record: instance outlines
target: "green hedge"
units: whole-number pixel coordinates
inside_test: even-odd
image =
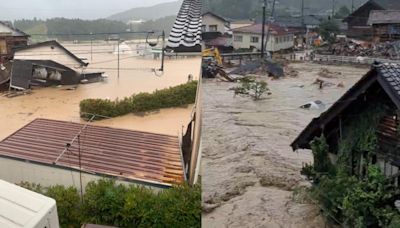
[[[117,185],[114,180],[108,180],[104,179],[96,182],[91,182],[87,185],[83,203],[81,201],[78,190],[73,187],[66,187],[58,185],[47,188],[43,188],[37,185],[22,182],[21,186],[48,196],[56,200],[58,213],[61,227],[80,227],[81,224],[90,223],[123,227],[201,227],[201,191],[200,186],[191,187],[184,185],[175,187],[157,192],[148,188],[136,186]]]
[[[152,93],[141,93],[130,96],[132,97],[127,97],[121,100],[117,100],[113,101],[105,99],[88,99],[80,101],[80,107],[81,117],[86,118],[92,117],[87,113],[108,117],[116,117],[131,113],[136,113],[152,111],[164,108],[178,107],[194,103],[196,98],[197,86],[197,80],[184,84],[156,91]],[[95,118],[100,120],[101,118]]]

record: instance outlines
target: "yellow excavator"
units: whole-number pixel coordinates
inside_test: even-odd
[[[203,59],[213,59],[221,68],[223,63],[222,58],[218,49],[219,48],[209,48],[211,49],[206,49],[202,51],[202,55]]]

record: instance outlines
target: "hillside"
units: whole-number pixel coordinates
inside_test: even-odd
[[[182,1],[182,0],[171,2],[159,4],[149,7],[145,7],[135,8],[116,14],[113,15],[107,18],[107,19],[120,21],[127,22],[130,20],[136,20],[140,19],[147,20],[153,20],[168,16],[177,15],[178,12],[180,8]]]
[[[239,0],[203,0],[203,12],[210,11],[217,13],[222,16],[233,19],[242,19],[255,18],[260,17],[261,13],[261,0],[245,0],[247,1]],[[332,9],[332,0],[304,0],[305,14],[320,14]],[[277,0],[276,7],[276,11],[278,15],[287,14],[299,14],[301,7],[301,0]],[[351,0],[335,0],[336,5],[335,10],[337,10],[342,6],[346,6],[351,10]],[[368,0],[354,0],[355,9],[356,8],[366,2]]]

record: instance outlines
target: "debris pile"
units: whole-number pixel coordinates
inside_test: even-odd
[[[255,61],[247,62],[231,72],[231,74],[233,74],[245,76],[250,74],[259,75],[267,74],[272,77],[276,78],[280,78],[284,76],[284,71],[281,65],[278,64],[271,61],[266,61],[259,60]]]
[[[349,41],[334,44],[328,48],[322,48],[316,51],[319,54],[329,54],[343,56],[357,56],[377,58],[381,58],[400,59],[400,41],[384,42],[379,43],[375,44],[367,42],[352,40],[347,40]]]
[[[291,66],[287,66],[284,68],[285,76],[294,77],[298,77],[299,73],[299,72],[292,67]]]

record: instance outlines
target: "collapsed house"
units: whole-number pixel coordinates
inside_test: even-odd
[[[119,183],[136,184],[157,188],[168,188],[175,184],[183,183],[184,179],[182,160],[178,137],[144,132],[95,126],[69,122],[44,119],[36,119],[7,138],[0,142],[0,178],[13,183],[27,182],[40,184],[44,186],[61,185],[79,187],[81,177],[83,190],[88,182],[106,178],[117,179]]]
[[[400,111],[400,64],[386,64],[376,63],[368,73],[364,76],[325,112],[320,115],[320,117],[313,119],[294,141],[291,145],[293,150],[302,149],[311,149],[312,141],[317,137],[324,136],[329,147],[329,153],[331,162],[335,164],[340,159],[346,158],[345,162],[353,174],[362,176],[366,174],[365,165],[367,163],[377,164],[385,175],[390,178],[396,186],[400,186],[400,153],[398,149],[400,145]],[[356,137],[357,134],[370,134],[364,142]],[[347,143],[351,146],[342,143]]]
[[[98,72],[90,73],[84,72],[88,64],[68,50],[55,40],[52,40],[23,47],[15,50],[13,64],[11,74],[10,87],[16,89],[22,90],[29,89],[33,86],[64,85],[72,85],[79,84],[82,80],[86,80],[86,75],[90,76],[89,80],[96,81],[102,77],[102,72]]]

